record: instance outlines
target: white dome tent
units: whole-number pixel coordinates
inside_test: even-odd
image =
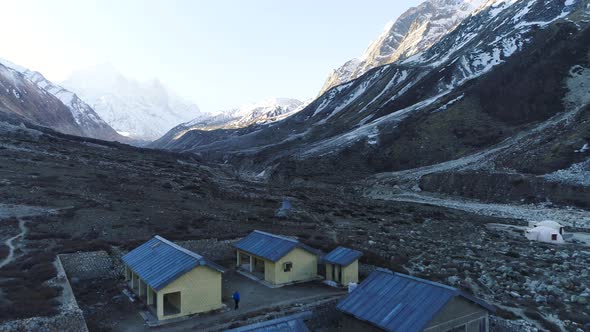
[[[549,243],[564,243],[563,236],[558,232],[560,231],[553,228],[545,226],[538,226],[531,229],[526,230],[525,235],[527,239],[534,241]]]
[[[559,233],[563,235],[564,233],[564,226],[555,221],[551,220],[543,220],[545,221],[536,222],[532,223],[532,227],[541,227],[539,226],[548,227],[558,231]]]

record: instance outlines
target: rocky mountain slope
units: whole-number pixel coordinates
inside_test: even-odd
[[[327,79],[320,93],[323,93],[333,87],[350,81],[360,76],[373,68],[406,58],[427,49],[453,29],[464,19],[483,4],[486,0],[428,0],[416,7],[411,8],[404,13],[394,22],[388,23],[383,31],[377,39],[373,41],[361,57],[350,60],[339,68],[334,70]]]
[[[67,89],[75,92],[80,98],[86,102],[111,126],[120,134],[131,138],[143,140],[154,140],[165,134],[168,130],[181,123],[200,117],[207,116],[197,106],[180,98],[170,91],[157,79],[147,83],[141,83],[127,78],[110,65],[104,64],[88,70],[74,72],[63,84]]]
[[[243,105],[238,108],[220,112],[221,113],[207,117],[200,117],[191,121],[181,124],[175,127],[159,139],[152,143],[150,146],[156,148],[166,148],[169,146],[174,146],[176,140],[191,131],[209,131],[219,129],[233,129],[259,125],[277,121],[294,114],[304,108],[305,104],[297,99],[287,98],[272,98],[262,101]]]
[[[575,243],[561,246],[525,241],[517,230],[526,226],[526,222],[497,215],[487,216],[464,212],[453,206],[445,208],[424,204],[368,199],[351,190],[346,181],[333,185],[317,181],[312,186],[302,181],[293,181],[287,186],[280,182],[263,183],[237,180],[230,167],[210,164],[192,154],[181,154],[137,148],[122,144],[60,134],[46,128],[11,121],[0,114],[0,223],[0,262],[5,262],[9,249],[3,242],[12,238],[16,250],[9,262],[0,269],[0,284],[4,301],[0,301],[0,326],[15,330],[12,320],[37,316],[53,316],[71,308],[60,304],[62,290],[53,283],[57,274],[54,264],[56,254],[76,253],[94,255],[86,252],[101,250],[115,263],[125,253],[157,234],[174,241],[178,241],[231,269],[236,257],[230,243],[256,229],[297,237],[304,243],[327,252],[340,245],[363,251],[359,271],[361,278],[378,266],[459,287],[499,307],[497,316],[512,319],[525,319],[540,330],[575,331],[587,328],[590,318],[587,313],[590,282],[590,254],[584,245]],[[137,314],[141,304],[132,303],[121,296],[122,278],[111,279],[108,272],[93,280],[72,279],[75,297],[90,330],[128,330],[131,322],[138,331],[146,327]],[[331,301],[318,310],[321,322],[317,329],[334,330],[338,323],[324,318],[333,316],[325,313],[334,307]],[[289,197],[294,208],[288,219],[280,219],[274,214],[284,197]],[[93,260],[80,259],[80,265],[86,271],[95,271],[100,264]],[[232,318],[232,324],[254,318],[251,311]],[[259,310],[261,319],[268,319],[268,309]],[[199,325],[191,330],[201,330],[207,326]],[[31,217],[33,211],[40,211],[41,215]],[[293,308],[302,309],[298,301]],[[33,331],[41,325],[30,325]]]
[[[76,130],[68,133],[77,134],[81,133],[82,136],[112,141],[129,142],[127,138],[120,135],[98,116],[91,107],[80,99],[77,95],[46,79],[41,73],[30,70],[12,63],[6,60],[0,59],[1,64],[21,74],[26,79],[33,83],[40,89],[60,100],[70,111],[80,131]],[[47,127],[54,127],[51,123]],[[43,121],[38,124],[44,125]]]
[[[83,128],[79,125],[69,109],[57,98],[46,91],[41,89],[34,83],[28,79],[21,73],[13,69],[7,67],[0,63],[0,114],[13,119],[27,121],[39,125],[51,128],[63,133],[81,136],[85,135]]]
[[[391,174],[389,185],[419,186],[418,180],[428,174],[450,171],[516,172],[549,181],[566,181],[576,187],[583,186],[590,156],[583,148],[589,141],[587,123],[589,97],[589,8],[586,1],[512,1],[490,0],[432,47],[407,59],[373,69],[355,80],[331,89],[298,113],[280,122],[234,130],[190,131],[169,145],[168,149],[199,153],[210,158],[239,163],[244,171],[280,179],[286,177],[334,179],[358,179],[377,173]],[[578,191],[574,190],[560,201],[571,201]]]

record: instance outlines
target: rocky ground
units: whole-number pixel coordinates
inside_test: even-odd
[[[27,218],[27,234],[18,239],[19,249],[16,259],[0,269],[0,320],[55,314],[60,292],[45,284],[56,272],[51,263],[57,253],[98,250],[103,249],[114,255],[134,247],[155,234],[177,241],[217,238],[222,240],[240,237],[255,229],[295,236],[318,249],[329,250],[338,245],[350,246],[365,252],[362,263],[410,273],[463,288],[499,306],[499,315],[506,318],[525,318],[543,329],[575,331],[590,323],[590,285],[587,277],[590,272],[590,249],[577,245],[552,246],[525,241],[523,237],[485,227],[490,223],[524,225],[524,220],[480,215],[470,212],[418,203],[380,200],[366,197],[351,187],[308,181],[277,185],[239,180],[228,166],[209,165],[192,156],[146,150],[47,133],[31,135],[28,129],[11,128],[0,135],[0,201],[5,204],[43,208],[57,213]],[[105,288],[104,293],[95,294],[96,285],[88,284],[88,291],[80,291],[80,285],[73,285],[85,314],[104,301],[118,300],[115,284]],[[0,228],[1,243],[19,233],[18,223],[13,219]],[[288,218],[277,218],[275,212],[284,197],[289,197],[295,208]],[[89,327],[96,326],[101,317],[97,316],[88,322]],[[0,255],[6,256],[6,247],[0,244]],[[120,302],[116,307],[125,310],[126,303]],[[29,295],[28,288],[36,291]]]

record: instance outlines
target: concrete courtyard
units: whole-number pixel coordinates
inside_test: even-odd
[[[222,300],[226,308],[215,312],[195,315],[183,320],[156,327],[148,327],[139,313],[142,309],[140,304],[135,305],[136,310],[129,313],[128,318],[116,324],[115,331],[175,331],[216,329],[216,325],[220,329],[240,325],[243,320],[272,312],[277,314],[291,307],[299,306],[345,295],[345,290],[333,288],[317,281],[281,287],[272,289],[241,275],[232,269],[227,271],[223,276],[222,291]],[[241,299],[238,310],[234,310],[232,295],[236,290],[240,293]]]

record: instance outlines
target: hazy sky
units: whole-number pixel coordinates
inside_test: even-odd
[[[72,70],[109,62],[128,77],[141,80],[158,77],[172,90],[197,103],[203,110],[212,111],[228,108],[270,97],[291,97],[303,99],[315,96],[329,72],[351,58],[359,56],[373,39],[377,37],[387,22],[396,18],[409,7],[417,5],[421,0],[371,0],[367,1],[331,0],[237,0],[233,1],[211,0],[67,0],[12,0],[1,2],[0,29],[3,35],[0,44],[0,57],[42,73],[51,80],[58,82],[65,79]]]

